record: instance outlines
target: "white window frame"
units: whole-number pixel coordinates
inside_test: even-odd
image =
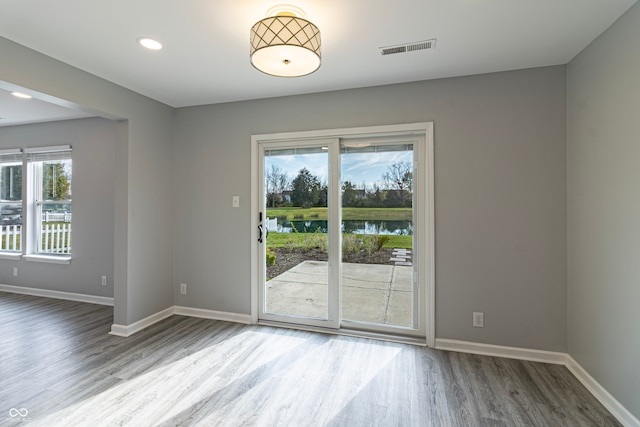
[[[18,148],[16,149],[4,149],[0,150],[0,165],[6,165],[19,164],[22,166],[23,188],[20,201],[8,202],[0,202],[0,205],[15,204],[19,203],[24,204],[24,162],[22,150]],[[20,234],[19,238],[20,244],[20,249],[16,250],[0,249],[0,258],[5,259],[19,259],[22,255],[24,246],[23,231],[25,227],[24,220],[24,212],[22,215],[23,220],[20,229]],[[9,233],[4,236],[10,238]]]
[[[27,183],[23,182],[23,190],[26,194],[23,198],[23,224],[27,224],[23,229],[23,258],[30,261],[69,264],[73,253],[59,253],[41,252],[42,220],[42,206],[51,204],[56,205],[72,205],[72,198],[64,201],[42,199],[42,164],[48,160],[55,160],[70,159],[73,168],[72,146],[68,145],[30,148],[24,150],[23,180],[26,172]]]

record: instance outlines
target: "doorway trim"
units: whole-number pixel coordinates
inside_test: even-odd
[[[251,135],[251,199],[250,203],[251,221],[250,229],[251,241],[251,262],[250,266],[251,280],[251,323],[258,324],[259,292],[259,277],[258,270],[260,263],[258,256],[258,217],[254,213],[258,211],[258,163],[259,153],[258,146],[260,142],[295,139],[302,140],[306,139],[333,138],[351,136],[413,134],[420,135],[425,138],[425,153],[421,153],[423,163],[426,170],[421,175],[424,181],[421,183],[426,192],[424,209],[425,227],[418,239],[425,239],[424,244],[427,252],[421,256],[419,265],[422,270],[420,277],[424,282],[426,319],[420,321],[426,322],[424,328],[426,335],[424,344],[430,347],[435,347],[435,258],[434,183],[434,141],[433,122],[417,123],[334,129]],[[340,329],[331,333],[341,334]]]

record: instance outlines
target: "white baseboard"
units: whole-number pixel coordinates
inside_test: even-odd
[[[173,306],[163,310],[131,324],[129,325],[124,325],[114,324],[112,325],[110,334],[123,337],[127,337],[133,335],[133,334],[173,315],[174,313]]]
[[[247,314],[243,314],[217,311],[179,306],[174,306],[174,314],[208,319],[226,321],[244,324],[251,324],[251,316]]]
[[[564,353],[530,349],[495,345],[446,339],[436,339],[436,349],[484,355],[523,360],[564,365],[568,354]]]
[[[564,365],[588,390],[595,397],[603,404],[619,422],[628,427],[640,427],[640,421],[632,414],[602,386],[580,365],[567,353],[528,349],[446,339],[436,339],[435,349],[483,355]]]
[[[113,324],[111,328],[110,334],[123,337],[127,337],[173,315],[181,315],[215,320],[219,320],[245,324],[251,324],[251,319],[250,315],[216,311],[212,310],[192,308],[179,306],[173,306],[138,321],[130,325]]]
[[[109,306],[113,306],[114,302],[113,298],[109,297],[95,296],[83,294],[35,288],[0,284],[0,291],[21,294],[67,300],[90,303]]]
[[[640,427],[640,420],[631,413],[618,401],[601,385],[579,364],[567,353],[566,360],[566,366],[573,374],[623,425],[629,427]]]
[[[127,337],[131,335],[128,331],[128,327],[125,325],[116,324],[112,324],[109,334],[122,337]]]

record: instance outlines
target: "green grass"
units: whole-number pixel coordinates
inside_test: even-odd
[[[408,221],[412,220],[412,208],[342,208],[342,220],[393,220],[398,221],[403,220]],[[328,216],[328,212],[327,208],[308,208],[290,207],[288,208],[268,208],[265,215],[270,218],[276,217],[290,220],[327,220]]]
[[[282,248],[286,247],[293,248],[307,248],[312,244],[316,244],[318,239],[326,239],[328,235],[319,233],[287,233],[269,232],[266,244],[268,248]],[[389,239],[384,243],[383,248],[401,248],[412,249],[412,236],[408,236],[388,235]],[[363,235],[357,233],[356,237],[362,239]]]
[[[381,247],[386,248],[397,248],[412,249],[413,245],[413,236],[389,235],[388,234],[389,240]]]
[[[16,239],[16,247],[13,247],[13,239],[10,239],[8,244],[7,244],[5,235],[4,237],[3,235],[0,248],[3,248],[0,250],[15,251],[19,251],[21,250],[20,243],[20,239]]]

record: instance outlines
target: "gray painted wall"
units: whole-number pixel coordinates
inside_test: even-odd
[[[180,109],[171,108],[0,37],[0,80],[47,94],[83,110],[125,120],[116,124],[97,121],[96,128],[115,138],[113,154],[104,143],[98,148],[115,159],[112,172],[98,166],[104,177],[112,173],[113,184],[103,183],[105,191],[113,191],[113,224],[105,217],[100,236],[106,236],[107,223],[114,228],[112,257],[108,248],[92,248],[68,267],[19,263],[20,275],[16,281],[8,274],[12,261],[0,260],[0,282],[31,286],[48,283],[51,288],[101,295],[111,292],[98,286],[95,279],[113,264],[116,323],[127,325],[174,304],[239,313],[250,313],[249,252],[250,138],[251,134],[429,121],[435,123],[436,195],[436,305],[437,337],[568,352],[623,404],[640,418],[639,369],[640,343],[636,338],[640,327],[637,249],[640,235],[637,160],[640,154],[634,124],[640,105],[640,61],[635,44],[640,38],[640,4],[634,7],[566,67],[555,67],[363,89]],[[471,328],[471,311],[485,311],[485,329]],[[189,296],[180,296],[174,284],[189,283]],[[241,208],[232,209],[230,201],[232,194],[241,196]],[[0,132],[42,132],[35,126]],[[86,204],[86,216],[103,202]],[[65,125],[50,124],[64,134]],[[49,145],[47,137],[33,144]],[[76,162],[74,175],[84,168]]]
[[[33,147],[49,145],[73,145],[73,259],[70,265],[58,265],[24,261],[15,261],[0,259],[0,283],[21,286],[109,297],[113,297],[114,215],[114,194],[115,152],[117,133],[117,124],[109,120],[96,118],[17,126],[0,127],[0,149]],[[108,286],[101,287],[101,275],[108,275]],[[18,276],[13,278],[13,267],[18,267]]]
[[[0,37],[0,55],[3,59],[0,69],[0,81],[30,89],[86,111],[113,118],[127,119],[127,123],[121,123],[118,132],[115,166],[115,209],[113,214],[115,223],[114,252],[114,323],[128,325],[173,305],[172,283],[173,273],[173,237],[170,231],[173,220],[172,188],[173,178],[172,159],[173,149],[172,108]]]
[[[433,121],[435,131],[436,277],[436,337],[558,351],[566,351],[566,129],[565,67],[561,66],[450,79],[179,109],[175,117],[175,283],[188,283],[189,295],[181,296],[174,287],[176,305],[250,314],[250,139],[252,134]],[[472,328],[472,311],[485,312],[485,329]],[[231,195],[240,195],[241,208],[231,208]]]
[[[640,111],[640,56],[637,51],[640,38],[640,4],[636,4],[610,28],[568,65],[568,333],[568,348],[570,355],[635,416],[640,419],[640,338],[640,257],[640,193],[638,185],[640,181],[638,115]]]

